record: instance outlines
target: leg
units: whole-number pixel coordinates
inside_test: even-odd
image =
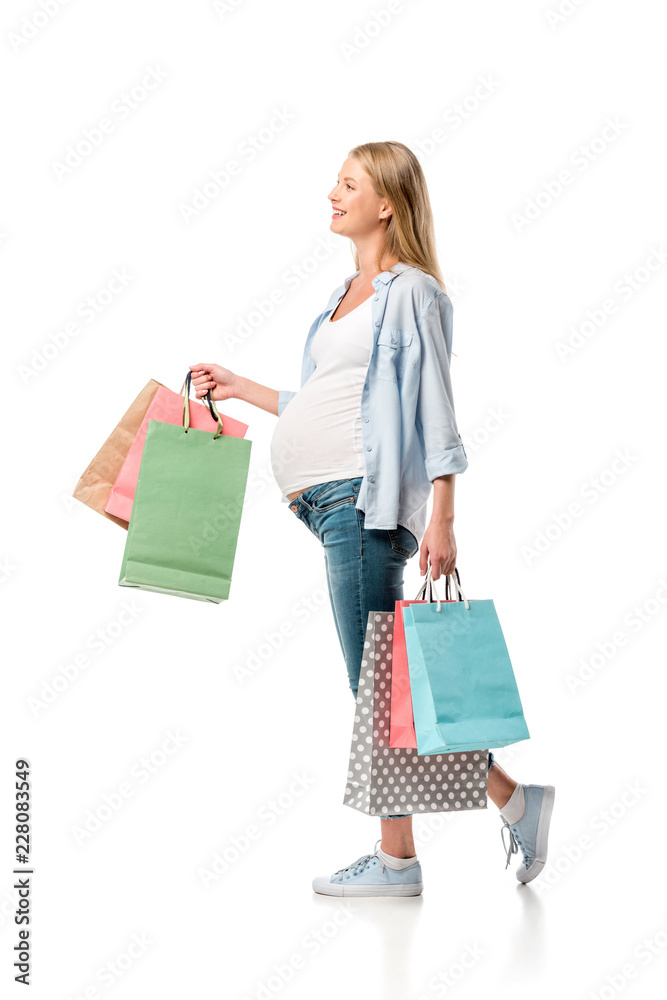
[[[547,858],[548,836],[555,793],[554,787],[550,785],[527,785],[515,782],[495,761],[494,755],[489,753],[488,794],[501,811],[500,816],[503,822],[501,833],[506,856],[506,869],[513,855],[521,849],[523,860],[516,872],[517,879],[523,883],[531,881],[543,870]],[[509,844],[505,843],[505,830],[509,832]]]
[[[393,817],[381,818],[381,850],[394,857],[401,858],[412,858],[416,855],[412,827],[412,816],[405,817]]]
[[[495,760],[488,770],[488,796],[500,810],[506,805],[515,789],[518,784],[500,766]]]

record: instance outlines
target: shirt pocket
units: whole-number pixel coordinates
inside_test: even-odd
[[[378,337],[376,354],[377,362],[376,372],[379,378],[396,382],[402,378],[407,364],[408,356],[413,337],[413,331],[395,326],[383,326]]]

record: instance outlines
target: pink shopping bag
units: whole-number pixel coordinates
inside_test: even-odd
[[[147,411],[137,434],[118,475],[104,509],[108,513],[129,521],[131,513],[148,424],[151,419],[161,422],[177,425],[182,424],[183,414],[183,396],[162,386],[157,391]],[[215,431],[217,423],[207,406],[192,400],[190,404],[190,426],[198,430]],[[248,424],[220,413],[225,435],[243,438],[248,430]]]
[[[391,680],[390,721],[390,748],[416,749],[417,745],[413,714],[408,664],[402,614],[401,608],[408,605],[427,602],[404,600],[395,602]]]
[[[395,602],[391,680],[390,713],[390,747],[396,749],[417,749],[417,744],[413,713],[410,679],[403,621],[402,608],[413,604],[428,603],[419,597],[426,592],[426,580],[414,600],[403,600]]]

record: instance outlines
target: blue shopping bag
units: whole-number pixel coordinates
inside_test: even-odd
[[[530,737],[506,644],[492,599],[467,601],[461,589],[458,573],[452,579],[457,600],[446,603],[439,600],[409,605],[402,608],[418,754],[423,755],[449,751],[456,752],[505,746]]]

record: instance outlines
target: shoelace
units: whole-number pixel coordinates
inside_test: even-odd
[[[501,828],[501,837],[505,851],[506,849],[506,863],[505,868],[507,868],[510,862],[512,854],[516,854],[519,848],[519,844],[510,825],[507,820],[503,818],[503,825]],[[509,847],[505,842],[505,829],[509,830]]]
[[[354,876],[358,870],[362,870],[365,866],[372,858],[377,856],[377,846],[381,841],[381,837],[375,844],[374,852],[361,857],[358,859],[351,865],[339,870],[335,874],[335,876],[346,875],[348,872],[350,876]],[[385,867],[383,863],[383,873],[385,869]]]
[[[501,837],[503,842],[503,846],[506,851],[506,868],[508,867],[512,854],[517,854],[520,846],[526,867],[529,867],[532,860],[528,855],[520,837],[516,836],[513,829],[505,818],[501,817],[503,820],[503,825],[501,828]],[[509,832],[509,847],[505,842],[505,831],[506,827]]]

